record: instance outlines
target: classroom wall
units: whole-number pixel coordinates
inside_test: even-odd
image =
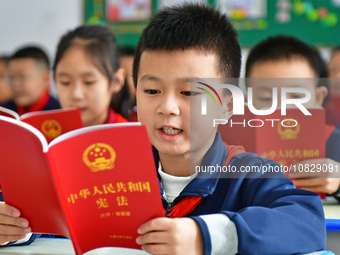
[[[55,53],[56,45],[61,35],[84,22],[84,0],[0,0],[0,54],[10,54],[18,48],[27,43],[37,43],[45,48],[52,61]],[[242,62],[241,77],[244,77],[244,64],[249,51],[248,47],[242,50]],[[324,59],[328,61],[330,53],[329,48],[321,48],[321,52]]]
[[[84,22],[83,21],[83,0],[0,0],[0,54],[10,54],[18,48],[27,43],[36,43],[44,47],[51,59],[55,53],[55,48],[60,36],[68,30],[73,28]]]

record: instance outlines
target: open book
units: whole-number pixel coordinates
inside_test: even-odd
[[[161,199],[158,180],[151,148],[145,126],[135,123],[106,124],[77,129],[62,135],[52,141],[49,145],[41,133],[33,127],[21,121],[6,117],[0,116],[0,181],[5,202],[19,209],[29,222],[33,232],[62,235],[71,239],[77,254],[81,254],[93,249],[101,247],[114,247],[141,248],[136,243],[138,227],[150,219],[163,216]]]
[[[73,108],[52,110],[31,112],[19,116],[16,112],[6,108],[0,106],[0,116],[5,116],[20,120],[31,125],[40,131],[44,135],[48,142],[52,141],[54,139],[60,135],[75,129],[83,127],[83,124],[79,108]]]

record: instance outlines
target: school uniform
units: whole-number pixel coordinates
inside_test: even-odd
[[[49,110],[60,109],[60,105],[58,101],[54,97],[53,98],[47,90],[40,99],[34,104],[27,108],[20,106],[16,105],[16,103],[12,100],[7,102],[2,105],[1,106],[14,111],[18,113],[20,115],[22,115],[29,112],[40,111]]]
[[[236,153],[229,161],[226,166],[239,171],[235,173],[226,173],[216,172],[212,174],[201,171],[182,191],[172,203],[167,203],[163,188],[161,189],[165,214],[171,217],[180,217],[185,216],[190,217],[198,223],[203,237],[204,247],[204,254],[233,254],[237,253],[244,254],[284,254],[307,253],[324,249],[326,241],[326,233],[324,215],[320,197],[315,193],[300,189],[296,189],[294,185],[282,172],[262,175],[260,171],[256,173],[239,172],[242,168],[249,167],[260,169],[271,166],[280,167],[278,163],[268,159],[263,159],[253,153]],[[229,154],[233,154],[234,147],[226,148],[222,141],[219,133],[217,133],[214,143],[206,154],[201,165],[201,169],[210,166],[224,166]],[[153,148],[157,169],[159,166],[159,159],[157,150]],[[159,184],[163,187],[162,179]]]

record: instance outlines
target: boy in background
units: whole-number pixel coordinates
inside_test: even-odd
[[[150,140],[154,147],[155,160],[160,182],[164,209],[166,218],[157,218],[142,225],[138,231],[140,235],[137,240],[144,250],[153,254],[282,254],[305,253],[323,249],[325,244],[325,229],[323,211],[319,196],[311,192],[295,188],[292,182],[281,173],[265,176],[270,178],[257,178],[260,174],[249,175],[239,169],[247,166],[251,167],[280,166],[276,162],[261,158],[255,154],[245,153],[240,146],[225,147],[217,130],[212,123],[213,118],[228,118],[232,113],[232,94],[216,89],[221,97],[221,106],[215,106],[211,99],[208,103],[209,115],[204,118],[205,122],[200,122],[201,118],[195,118],[201,102],[200,89],[190,88],[190,79],[197,78],[202,81],[206,78],[238,78],[240,73],[241,51],[237,39],[237,34],[225,14],[203,5],[186,4],[163,9],[155,15],[143,32],[137,48],[133,66],[133,77],[136,88],[138,120],[147,127]],[[228,172],[224,177],[220,173],[208,174],[209,178],[200,178],[206,175],[201,172],[193,172],[195,166],[205,167],[214,165],[235,167],[237,173],[230,178]]]
[[[337,46],[339,47],[335,47],[332,51],[332,54],[328,65],[329,77],[330,78],[338,78],[333,80],[335,81],[333,82],[331,82],[330,85],[330,93],[336,95],[340,95],[340,46]]]
[[[50,85],[51,81],[50,72],[50,65],[49,60],[45,52],[40,48],[32,46],[28,46],[20,49],[13,54],[10,58],[8,68],[8,73],[7,80],[12,92],[13,97],[12,100],[2,105],[4,107],[15,111],[20,115],[30,112],[37,111],[59,109],[60,107],[59,102],[50,95]]]
[[[329,124],[333,124],[334,125],[338,128],[340,128],[340,73],[340,46],[336,46],[332,51],[330,60],[328,64],[328,68],[329,86],[330,90],[329,91],[329,99],[330,99],[326,106],[327,110],[332,113],[326,120]]]
[[[261,78],[295,78],[291,86],[298,86],[307,89],[311,92],[311,99],[303,105],[306,107],[321,107],[327,94],[327,88],[317,83],[317,79],[320,75],[318,61],[313,48],[294,37],[290,36],[280,36],[270,37],[254,46],[249,53],[246,65],[246,78],[256,78],[253,80],[247,80],[247,85],[253,88],[253,101],[254,107],[258,109],[272,106],[272,88],[277,87],[277,88],[286,87],[280,82],[275,82],[271,84],[256,83],[255,80]],[[301,188],[316,192],[331,194],[338,198],[340,194],[340,179],[329,176],[317,176],[320,178],[308,178],[308,173],[301,173],[289,173],[288,177],[295,178],[300,178],[292,181]],[[340,155],[339,151],[340,147],[340,131],[333,126],[327,125],[325,129],[326,158],[322,159],[312,159],[298,162],[302,164],[331,164],[340,166]],[[301,93],[292,93],[287,95],[287,98],[296,98],[301,97]],[[310,82],[304,82],[299,83],[299,78],[302,82],[308,78]],[[278,98],[278,105],[280,105],[280,92]]]

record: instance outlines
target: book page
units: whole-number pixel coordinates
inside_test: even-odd
[[[6,108],[0,106],[0,116],[4,116],[14,118],[18,120],[19,120],[20,117],[19,116],[16,112]]]

